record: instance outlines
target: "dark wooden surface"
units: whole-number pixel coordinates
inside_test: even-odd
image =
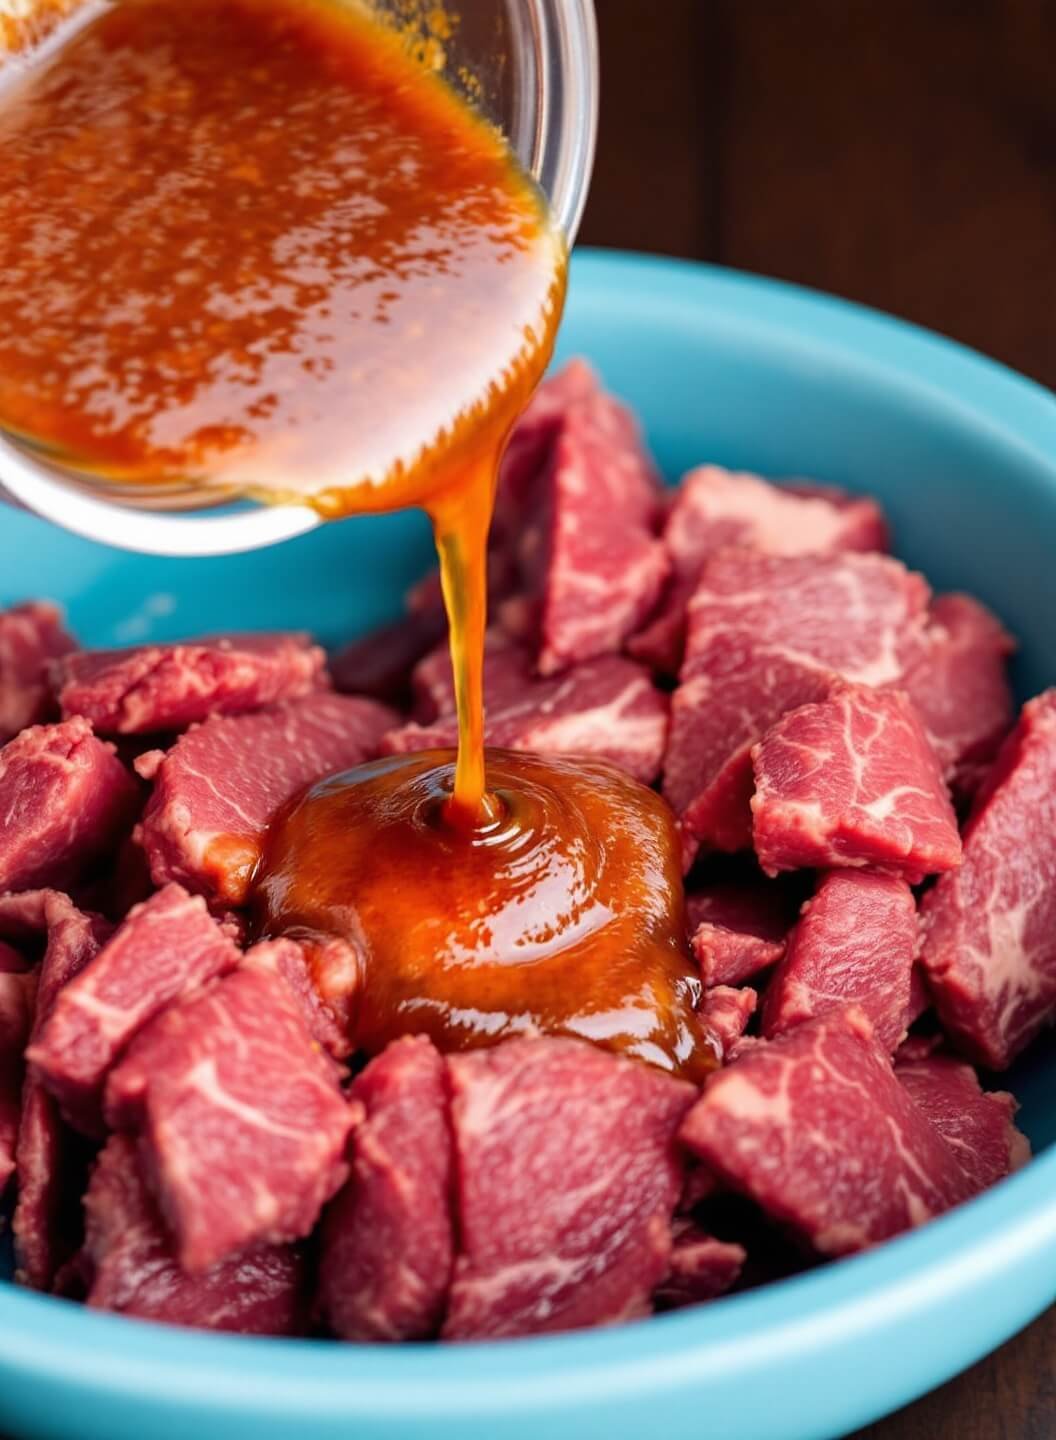
[[[636,248],[705,259],[818,287],[888,310],[974,346],[1056,388],[1056,0],[660,0],[598,0],[603,84],[601,134],[594,184],[580,239],[585,243]],[[941,1390],[863,1433],[863,1440],[1056,1440],[1056,1317],[1055,1310],[1001,1350]]]
[[[812,285],[897,313],[970,344],[1056,387],[1056,3],[1052,0],[662,0],[598,0],[602,48],[602,126],[595,180],[581,238],[587,243],[640,248],[707,259]]]
[[[1052,1440],[1056,1433],[1056,1310],[1051,1311],[1034,1325],[971,1370],[901,1412],[858,1433],[854,1440]]]

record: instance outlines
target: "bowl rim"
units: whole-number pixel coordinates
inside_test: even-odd
[[[290,1409],[301,1425],[339,1410],[351,1421],[424,1421],[575,1410],[605,1397],[656,1394],[675,1386],[758,1375],[761,1366],[807,1354],[925,1304],[955,1303],[1045,1247],[1056,1247],[1056,1144],[1014,1176],[927,1226],[867,1253],[738,1296],[620,1327],[544,1338],[457,1345],[354,1346],[315,1341],[259,1339],[190,1331],[103,1314],[0,1282],[0,1350],[5,1368],[46,1383],[78,1386],[83,1392],[180,1409],[203,1398],[234,1416]],[[790,285],[701,264],[613,251],[585,251],[573,259],[573,294],[581,314],[607,307],[618,293],[623,314],[691,316],[707,307],[709,330],[765,334],[768,348],[837,360],[965,419],[1006,447],[1014,447],[1056,490],[1056,398],[1042,387],[960,345],[875,311]]]

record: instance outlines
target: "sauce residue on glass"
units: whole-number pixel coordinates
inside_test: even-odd
[[[83,483],[149,504],[203,503],[237,496],[308,503],[326,518],[419,505],[432,516],[450,625],[459,719],[457,764],[445,755],[386,762],[315,787],[278,822],[260,892],[263,927],[355,935],[368,956],[356,1040],[370,1050],[405,1028],[425,1028],[449,1045],[478,1044],[527,1025],[586,1036],[688,1074],[711,1062],[692,1010],[698,993],[685,946],[677,843],[669,816],[655,795],[605,767],[495,754],[485,775],[482,681],[487,537],[502,446],[549,360],[564,298],[566,250],[540,196],[497,132],[352,0],[86,0],[77,29],[0,91],[0,427]]]
[[[549,359],[564,297],[565,250],[537,190],[516,165],[501,135],[405,53],[398,39],[354,6],[320,0],[134,0],[118,5],[88,4],[83,25],[65,44],[12,82],[0,105],[0,426],[95,485],[148,487],[155,500],[238,495],[307,502],[328,517],[421,504],[433,517],[452,627],[463,729],[454,807],[472,820],[484,805],[481,654],[485,609],[483,557],[500,449]]]

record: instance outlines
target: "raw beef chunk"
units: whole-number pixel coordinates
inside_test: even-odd
[[[544,696],[557,692],[560,681],[540,681],[534,676],[531,656],[524,646],[493,627],[485,636],[484,687],[487,720],[492,722],[496,713],[507,711],[524,700],[526,689],[533,685],[538,686],[538,693]],[[415,666],[412,676],[414,718],[423,725],[455,717],[457,710],[455,688],[449,646],[446,639],[437,645]]]
[[[668,719],[668,698],[655,688],[646,669],[623,657],[612,655],[585,662],[556,677],[540,679],[532,675],[526,652],[501,648],[486,675],[486,741],[491,746],[547,754],[580,753],[612,761],[646,784],[657,778],[666,742]],[[431,724],[408,724],[387,734],[381,748],[387,754],[453,746],[457,740],[457,719],[452,711],[444,711]],[[437,701],[442,698],[440,683],[430,681],[430,692]]]
[[[411,674],[414,667],[444,636],[446,624],[443,608],[413,612],[392,623],[374,630],[345,646],[332,657],[329,666],[335,688],[344,693],[363,695],[392,704],[402,704],[409,695]]]
[[[516,538],[516,556],[524,592],[499,612],[507,625],[515,614],[518,637],[523,638],[525,614],[533,618],[533,639],[538,636],[537,666],[541,674],[551,674],[567,666],[618,650],[656,604],[669,569],[666,551],[654,533],[661,509],[659,484],[631,413],[601,390],[582,365],[573,373],[574,384],[560,375],[543,387],[514,436],[504,470],[497,510],[500,527]]]
[[[347,1177],[342,1153],[359,1108],[346,1102],[337,1086],[332,1062],[313,1044],[297,1000],[278,976],[258,970],[238,970],[212,987],[167,1009],[134,1039],[125,1059],[111,1073],[106,1092],[107,1119],[114,1128],[137,1132],[164,1217],[173,1230],[180,1264],[189,1271],[200,1272],[254,1245],[290,1242],[309,1234],[323,1205]]]
[[[814,897],[806,906],[766,992],[762,1016],[763,1035],[770,1038],[824,1013],[854,1003],[864,1011],[873,1026],[878,1042],[891,1052],[900,1044],[908,1025],[912,972],[918,937],[916,902],[908,885],[901,879],[871,871],[831,871],[822,877]]]
[[[136,766],[141,774],[154,780],[154,789],[138,832],[156,886],[175,880],[213,900],[236,906],[245,902],[267,824],[280,805],[306,785],[327,774],[354,766],[373,756],[383,733],[394,725],[395,713],[371,700],[319,693],[256,715],[212,718],[181,737],[168,753],[143,756]]]
[[[964,861],[960,869],[942,879],[922,900],[923,939],[922,958],[928,984],[943,1026],[959,1047],[981,1064],[997,1069],[1005,1068],[1056,1014],[1056,689],[1027,702],[1017,728],[1005,743],[964,830]]]
[[[825,701],[800,707],[779,720],[752,751],[756,790],[751,803],[755,848],[762,868],[770,873],[804,867],[874,865],[918,884],[926,875],[952,869],[960,863],[961,845],[951,804],[933,751],[913,705],[901,691],[882,692],[860,685],[838,687]]]
[[[299,1003],[303,1018],[313,1039],[336,1059],[346,1059],[351,1049],[347,1036],[347,1026],[342,1027],[330,1005],[326,1003],[317,987],[311,956],[314,948],[286,937],[257,943],[241,959],[242,968],[257,969],[279,975]],[[343,943],[335,938],[332,945],[339,946]]]
[[[915,1102],[955,1152],[974,1189],[983,1190],[1026,1162],[1030,1157],[1029,1143],[1012,1122],[1018,1106],[1008,1092],[984,1092],[971,1065],[941,1053],[914,1058],[896,1057],[896,1075]]]
[[[0,745],[27,726],[49,718],[52,696],[48,675],[49,662],[76,649],[76,643],[64,629],[61,610],[49,603],[31,602],[0,612]]]
[[[662,535],[671,563],[672,576],[657,615],[628,643],[631,654],[656,668],[675,675],[683,658],[687,607],[707,557],[724,546],[734,545],[783,556],[851,550],[885,550],[888,542],[887,526],[879,506],[871,499],[820,486],[801,492],[774,484],[754,474],[728,471],[710,464],[689,472],[678,487]]]
[[[668,1274],[654,1294],[654,1303],[661,1309],[671,1309],[712,1300],[728,1291],[738,1279],[747,1257],[742,1245],[719,1240],[699,1228],[692,1220],[681,1218],[674,1221],[673,1230],[674,1241]]]
[[[707,875],[693,884],[686,896],[687,920],[693,953],[699,964],[704,986],[738,985],[779,961],[785,950],[787,934],[795,922],[798,905],[798,892],[783,882],[767,879],[756,870],[731,874],[729,865],[712,866]]]
[[[1006,662],[1016,645],[995,617],[981,604],[967,595],[951,594],[937,597],[932,604],[925,648],[918,662],[909,668],[900,683],[917,707],[948,782],[957,794],[971,796],[1012,725],[1014,709]]]
[[[823,1255],[841,1255],[860,1250],[931,1218],[975,1192],[956,1154],[899,1083],[863,1012],[853,1008],[811,1020],[775,1040],[753,1047],[735,1063],[709,1077],[703,1095],[682,1126],[682,1140],[732,1188],[754,1199],[769,1216],[791,1227]]]
[[[786,711],[825,697],[839,678],[867,686],[896,682],[921,648],[928,594],[926,583],[894,560],[880,555],[773,556],[740,549],[724,549],[707,559],[689,608],[686,656],[672,706],[671,730],[664,770],[664,793],[680,816],[689,860],[698,845],[730,851],[751,847],[751,748]]]
[[[635,1061],[615,1057],[576,1040],[524,1038],[510,1041],[492,1050],[448,1057],[462,1238],[443,1335],[452,1339],[488,1338],[563,1330],[647,1314],[651,1293],[669,1271],[672,1217],[682,1184],[682,1164],[673,1139],[696,1091]]]
[[[55,663],[51,672],[64,716],[83,715],[101,732],[135,734],[180,730],[213,714],[236,714],[302,696],[325,681],[325,654],[305,634],[280,632],[212,637],[193,641],[141,646],[122,650],[81,651]]]
[[[78,717],[60,724],[28,728],[0,750],[0,891],[23,889],[44,884],[65,884],[113,849],[123,829],[131,823],[138,801],[138,788],[109,745],[95,738],[88,722]]]
[[[910,995],[907,1013],[907,1026],[910,1026],[931,1008],[931,998],[924,975],[923,967],[917,960],[911,973],[910,988]],[[918,955],[919,951],[919,934],[918,936]]]
[[[31,1022],[33,977],[0,966],[0,1201],[15,1170],[15,1158],[20,1116],[24,1064],[23,1053]]]
[[[322,1310],[332,1329],[345,1340],[392,1341],[430,1338],[440,1330],[454,1261],[451,1142],[444,1060],[425,1036],[398,1039],[368,1065],[352,1087],[352,1100],[362,1105],[367,1116],[353,1134],[352,1176],[328,1207],[323,1220],[320,1278]]]
[[[141,1175],[135,1143],[126,1136],[113,1135],[99,1156],[84,1201],[86,1221],[84,1255],[90,1277],[87,1304],[143,1319],[207,1329],[259,1335],[293,1335],[300,1332],[303,1309],[303,1259],[292,1246],[260,1246],[198,1275],[187,1274],[178,1264],[158,1209]]]
[[[589,364],[581,358],[574,358],[557,373],[542,383],[513,429],[502,462],[501,480],[497,506],[497,517],[502,525],[510,512],[519,515],[527,506],[532,488],[545,462],[567,411],[579,402],[590,403],[600,394],[598,378]]]
[[[136,1033],[170,1002],[235,967],[241,958],[239,949],[208,913],[203,898],[191,896],[177,884],[171,884],[132,910],[99,954],[60,993],[26,1057],[73,1124],[89,1133],[101,1133],[101,1089],[108,1071]]]
[[[81,1158],[77,1141],[62,1122],[56,1103],[31,1072],[23,1082],[15,1157],[18,1197],[12,1224],[15,1243],[16,1277],[35,1288],[47,1289],[59,1267],[73,1253],[76,1228],[69,1213],[82,1189],[79,1174]],[[21,947],[45,946],[36,979],[30,1040],[35,1040],[47,1021],[62,990],[94,957],[110,930],[103,920],[80,911],[64,893],[42,890],[0,897],[0,935]]]
[[[756,1008],[758,997],[754,989],[717,986],[706,991],[701,1008],[702,1022],[714,1039],[721,1054],[726,1058],[741,1038]]]

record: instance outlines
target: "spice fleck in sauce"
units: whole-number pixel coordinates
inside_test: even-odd
[[[549,360],[565,291],[565,246],[501,137],[358,6],[320,0],[87,0],[79,30],[0,91],[0,426],[89,485],[116,488],[139,503],[198,503],[238,496],[310,503],[326,518],[419,504],[433,517],[451,633],[460,726],[458,755],[388,762],[314,788],[278,825],[261,891],[264,925],[362,933],[370,953],[356,1036],[370,1049],[401,1029],[426,1028],[449,1044],[477,1043],[526,1025],[587,1035],[672,1068],[694,1068],[702,1052],[692,1012],[694,986],[681,932],[681,887],[671,820],[655,796],[607,769],[496,755],[486,786],[482,694],[486,538],[502,445]]]

